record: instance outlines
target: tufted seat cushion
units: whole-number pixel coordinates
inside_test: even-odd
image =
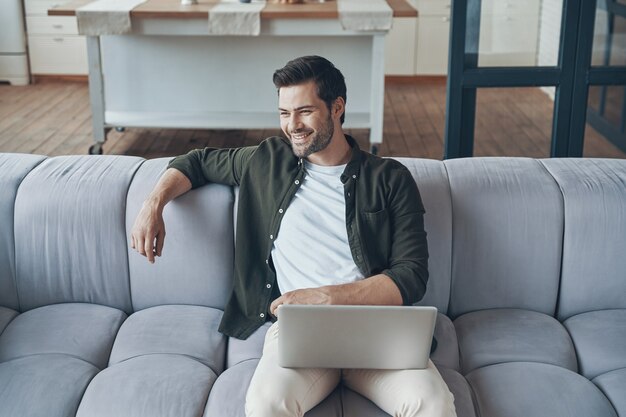
[[[0,336],[6,327],[18,314],[17,312],[11,309],[3,307],[0,306]]]
[[[626,393],[626,368],[622,368],[602,375],[594,379],[593,381],[604,393],[611,402],[619,416],[626,416],[626,396],[623,394]]]
[[[478,412],[481,417],[518,417],[539,416],[562,417],[618,417],[608,400],[596,386],[584,377],[569,370],[557,366],[538,363],[516,362],[492,365],[478,369],[467,375],[467,379],[474,393]]]
[[[615,309],[613,310],[603,310],[580,314],[572,317],[565,321],[564,324],[570,333],[577,351],[581,374],[591,379],[604,373],[626,367],[626,309]]]
[[[28,311],[16,317],[7,327],[0,337],[0,363],[14,359],[31,355],[62,354],[80,359],[91,364],[99,369],[103,369],[107,364],[115,336],[126,316],[125,312],[112,308],[94,304],[78,303],[69,303],[51,305]]]
[[[35,417],[74,417],[82,396],[88,384],[98,372],[98,368],[89,363],[77,358],[60,354],[42,354],[11,360],[0,364],[0,393],[1,415],[6,416]]]
[[[221,310],[200,306],[172,305],[165,305],[142,310],[130,316],[123,325],[120,330],[112,350],[109,365],[113,365],[140,356],[154,354],[170,354],[185,355],[198,361],[212,369],[214,373],[219,375],[223,370],[226,345],[226,339],[217,329],[222,316]]]
[[[569,335],[564,327],[555,319],[545,314],[526,310],[514,309],[492,309],[468,313],[458,318],[454,323],[458,336],[462,370],[466,374],[477,368],[504,362],[539,362],[551,364],[563,367],[572,371],[577,371],[577,364],[575,351]]]
[[[183,305],[164,305],[143,310],[131,315],[122,326],[113,346],[108,368],[99,374],[90,385],[80,406],[78,416],[131,416],[146,417],[158,415],[187,416],[196,416],[202,413],[211,387],[223,369],[225,361],[226,338],[217,331],[223,311],[207,307]]]
[[[211,388],[218,375],[198,360],[183,355],[161,354],[150,354],[129,359],[112,366],[99,373],[90,384],[75,416],[84,417],[114,416],[119,417],[145,417],[164,416],[193,417],[201,415]]]

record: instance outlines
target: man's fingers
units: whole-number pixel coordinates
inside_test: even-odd
[[[157,235],[156,240],[156,246],[155,251],[157,256],[161,256],[164,243],[165,236],[165,232],[163,231]]]
[[[145,255],[150,263],[154,263],[154,237],[151,238],[149,237],[145,239],[144,244]],[[153,236],[152,234],[148,234],[148,236]]]

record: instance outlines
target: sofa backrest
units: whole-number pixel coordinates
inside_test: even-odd
[[[552,159],[541,161],[558,182],[564,199],[564,235],[561,285],[558,312],[559,319],[564,320],[576,314],[597,310],[626,308],[626,160],[578,159]]]
[[[16,281],[22,311],[46,305],[67,302],[87,302],[111,306],[127,312],[132,311],[128,279],[128,266],[124,225],[126,194],[133,175],[141,163],[141,158],[107,156],[101,157],[73,156],[46,159],[28,174],[18,189],[15,206]]]
[[[417,305],[431,305],[437,307],[441,313],[447,313],[450,294],[450,281],[452,242],[452,211],[449,184],[444,164],[440,161],[410,158],[395,158],[410,170],[418,186],[425,210],[424,224],[427,235],[429,254],[429,278],[426,295]]]
[[[223,309],[232,286],[233,254],[233,190],[229,187],[214,184],[191,191],[168,205],[164,212],[167,234],[163,256],[152,265],[130,247],[130,230],[145,198],[165,169],[169,158],[147,161],[140,158],[124,156],[74,156],[47,158],[36,156],[2,154],[0,158],[0,278],[0,306],[24,311],[51,304],[70,302],[86,302],[110,306],[128,313],[153,306],[167,304],[200,305]]]
[[[449,315],[453,318],[470,311],[497,308],[522,308],[555,315],[558,294],[563,232],[563,205],[561,193],[554,179],[537,160],[522,158],[468,158],[444,161],[449,178],[452,200],[452,254],[451,295]]]
[[[165,243],[162,255],[152,264],[128,246],[131,291],[134,309],[139,310],[161,304],[185,304],[206,306],[223,309],[232,288],[232,280],[234,257],[233,216],[234,192],[232,188],[216,184],[210,184],[191,191],[171,202],[165,207],[164,216],[166,231]],[[162,158],[145,161],[139,168],[130,186],[126,208],[126,232],[129,237],[135,219],[144,201],[164,171],[170,158]]]
[[[27,174],[46,158],[41,156],[21,154],[0,154],[0,306],[19,311],[19,302],[16,287],[15,254],[14,229],[14,219],[15,199],[19,185]]]

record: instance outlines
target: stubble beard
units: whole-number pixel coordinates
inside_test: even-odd
[[[312,154],[324,150],[329,145],[333,135],[334,135],[334,125],[331,117],[329,117],[323,127],[316,133],[312,137],[308,145],[301,146],[292,144],[294,143],[290,140],[292,150],[295,156],[299,158],[306,158]],[[292,132],[293,134],[298,132]]]

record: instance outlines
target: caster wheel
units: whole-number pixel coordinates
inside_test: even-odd
[[[374,145],[372,145],[370,149],[370,153],[373,155],[378,155],[378,146]]]
[[[102,155],[103,153],[102,145],[100,144],[95,144],[89,147],[89,154],[92,155]]]
[[[119,127],[115,127],[115,129],[117,132],[121,132],[120,133],[125,131],[125,127],[117,126]]]

